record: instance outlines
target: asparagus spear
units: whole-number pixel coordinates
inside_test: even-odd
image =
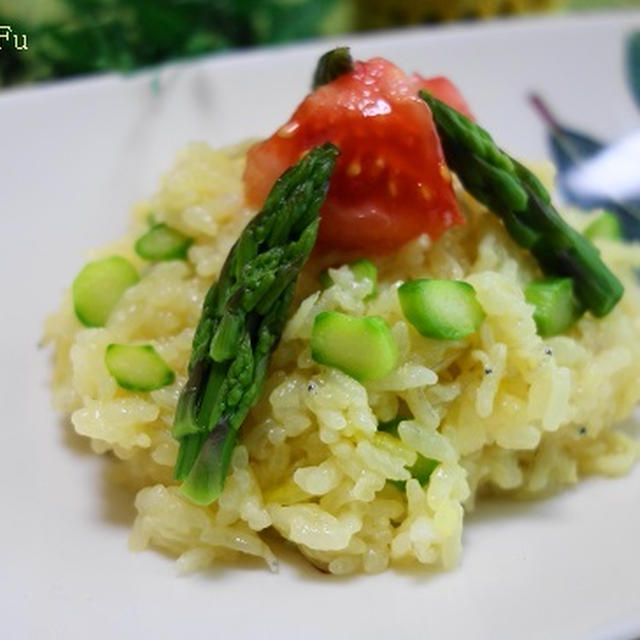
[[[345,73],[352,71],[354,67],[349,48],[347,47],[337,47],[322,55],[319,59],[313,76],[312,85],[313,90],[332,81],[339,76]]]
[[[181,491],[198,504],[211,504],[222,491],[239,427],[262,390],[271,353],[278,343],[288,315],[298,275],[314,245],[319,222],[318,211],[325,198],[338,150],[334,145],[326,144],[314,149],[281,176],[272,189],[262,209],[247,226],[229,253],[217,282],[212,285],[205,298],[202,314],[195,332],[187,380],[179,398],[172,434],[181,443],[173,476],[183,482]]]
[[[510,235],[521,246],[531,251],[545,274],[554,277],[569,277],[573,279],[576,296],[595,316],[601,317],[610,312],[624,293],[622,284],[601,260],[598,250],[583,236],[565,223],[553,206],[547,191],[533,174],[522,165],[499,149],[486,131],[423,89],[419,95],[430,107],[449,167],[457,174],[466,189],[476,198],[502,219]]]

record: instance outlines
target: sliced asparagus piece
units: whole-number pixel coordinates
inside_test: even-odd
[[[435,339],[452,340],[460,340],[475,332],[481,325],[485,317],[485,313],[477,300],[475,291],[471,285],[463,281],[428,279],[421,279],[403,283],[398,289],[398,297],[404,314],[408,321],[424,336]]]
[[[584,229],[584,235],[591,240],[598,238],[613,240],[621,240],[623,235],[622,232],[622,226],[619,218],[613,213],[609,211],[605,211],[589,223],[589,225]]]
[[[189,247],[192,243],[192,239],[187,236],[163,223],[153,225],[143,236],[141,236],[137,241],[134,248],[137,254],[144,259],[154,261],[181,259],[185,258]]]
[[[377,379],[386,376],[395,368],[398,358],[397,345],[385,320],[377,316],[365,317],[351,316],[343,313],[326,311],[317,315],[314,320],[311,339],[311,350],[313,359],[322,364],[336,368],[360,381]]]
[[[149,391],[161,388],[173,383],[175,377],[174,373],[157,352],[152,345],[137,345],[111,344],[106,348],[105,363],[108,370],[122,388],[137,391]]]
[[[79,273],[74,280],[72,286],[72,295],[74,308],[76,315],[82,324],[88,327],[101,327],[105,325],[111,312],[125,291],[139,280],[138,272],[130,262],[121,256],[113,256],[88,263]]]
[[[575,297],[573,290],[573,281],[569,278],[550,278],[529,283],[524,290],[526,301],[535,306],[533,317],[536,323],[539,335],[544,337],[558,335],[564,332],[580,318],[584,311],[584,307]]]

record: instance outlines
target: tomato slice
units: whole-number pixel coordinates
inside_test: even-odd
[[[332,177],[328,196],[322,208],[318,244],[322,247],[377,253],[390,251],[423,233],[435,239],[451,226],[463,223],[430,111],[417,94],[419,88],[426,85],[438,98],[446,88],[446,98],[462,108],[466,106],[453,85],[444,79],[426,80],[415,75],[411,77],[383,58],[375,58],[365,62],[356,62],[354,70],[317,89],[303,100],[289,121],[268,139],[249,149],[244,177],[247,201],[251,206],[260,207],[273,184],[281,173],[311,147],[330,140],[342,150]]]
[[[428,90],[436,97],[472,120],[476,120],[475,119],[466,102],[462,95],[454,84],[447,78],[443,76],[438,76],[430,78],[425,78],[419,74],[414,73],[412,77],[419,85],[420,87]]]

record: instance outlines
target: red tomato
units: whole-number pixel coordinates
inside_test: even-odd
[[[451,106],[474,121],[474,117],[469,108],[465,100],[454,84],[447,78],[443,76],[438,76],[431,78],[423,78],[420,74],[414,73],[412,78],[418,82],[421,88],[424,88],[431,92],[435,97]]]
[[[261,206],[275,180],[288,167],[295,163],[307,149],[327,141],[335,143],[341,151],[331,182],[327,198],[322,208],[318,242],[322,247],[355,250],[372,253],[390,251],[425,232],[434,240],[451,226],[463,223],[431,114],[427,106],[417,95],[418,89],[426,84],[435,95],[445,86],[440,78],[430,81],[414,76],[410,78],[391,63],[380,57],[364,62],[356,62],[354,70],[317,89],[303,100],[289,121],[268,139],[255,145],[249,150],[244,177],[247,201],[255,207]],[[453,86],[446,80],[447,98],[455,97],[455,104],[466,107]]]

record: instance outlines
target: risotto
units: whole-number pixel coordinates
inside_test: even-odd
[[[45,333],[56,353],[52,384],[55,407],[70,415],[75,432],[90,439],[94,452],[109,455],[113,481],[134,488],[137,514],[130,540],[131,548],[159,547],[178,557],[180,569],[193,570],[248,554],[261,558],[273,570],[278,562],[268,543],[275,533],[293,544],[316,568],[336,574],[377,573],[391,566],[415,562],[447,569],[459,562],[464,515],[482,495],[499,493],[517,497],[542,496],[594,473],[612,475],[626,474],[640,453],[639,444],[616,428],[640,399],[640,293],[634,272],[640,265],[639,247],[614,240],[595,240],[603,260],[626,287],[624,295],[612,312],[600,319],[585,314],[563,334],[542,339],[522,289],[541,274],[534,258],[511,239],[501,221],[456,184],[454,191],[467,224],[451,228],[434,242],[422,234],[395,252],[371,257],[378,271],[376,296],[348,265],[352,255],[345,251],[315,252],[301,272],[290,316],[270,364],[264,390],[243,424],[224,489],[213,505],[197,505],[182,494],[173,475],[179,443],[170,435],[178,398],[185,383],[194,334],[206,292],[216,278],[234,242],[256,211],[245,203],[243,185],[247,146],[218,150],[195,143],[181,152],[154,196],[134,208],[129,232],[120,241],[91,253],[91,259],[120,255],[134,265],[140,276],[121,296],[102,327],[85,327],[77,317],[69,291],[58,312],[47,319]],[[394,371],[374,380],[358,381],[338,368],[319,364],[310,351],[314,318],[324,311],[383,318],[399,350]],[[396,292],[403,282],[423,278],[458,280],[472,285],[485,318],[478,330],[463,339],[439,340],[422,336],[404,315]],[[105,364],[105,349],[111,344],[150,344],[175,375],[169,385],[150,391],[127,390],[117,383]],[[148,228],[149,216],[192,239],[183,259],[145,262],[133,248]],[[435,461],[427,482],[421,482],[409,471],[420,457]],[[568,211],[565,218],[580,231],[592,218]],[[395,420],[394,429],[380,428]],[[331,278],[320,285],[323,272]]]

